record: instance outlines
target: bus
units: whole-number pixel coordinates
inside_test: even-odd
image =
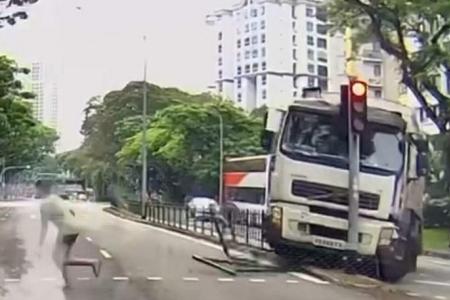
[[[245,220],[244,214],[248,214],[250,224],[261,224],[261,218],[262,214],[267,211],[268,206],[267,199],[267,192],[268,168],[270,160],[268,155],[260,155],[254,156],[234,158],[229,158],[225,160],[224,169],[224,205],[225,209],[232,209],[239,214],[237,219],[241,221]]]

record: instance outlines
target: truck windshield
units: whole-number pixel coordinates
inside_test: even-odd
[[[336,116],[306,112],[294,111],[289,114],[284,133],[281,147],[283,152],[296,159],[301,159],[307,157],[314,157],[325,162],[330,161],[348,162],[348,136],[345,131],[344,126],[341,119]],[[403,155],[402,150],[403,136],[399,130],[389,126],[371,123],[367,131],[361,137],[361,164],[365,167],[393,172],[397,172],[402,167]]]

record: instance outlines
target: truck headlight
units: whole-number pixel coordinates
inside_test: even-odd
[[[379,242],[378,244],[381,246],[386,246],[391,244],[392,238],[394,233],[394,229],[392,228],[383,228],[380,233]]]
[[[279,225],[281,224],[282,220],[282,208],[280,207],[273,207],[271,211],[272,221],[272,223]]]

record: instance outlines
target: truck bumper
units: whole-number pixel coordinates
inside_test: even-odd
[[[298,205],[281,205],[277,204],[277,206],[282,208],[282,222],[273,225],[270,215],[266,222],[265,236],[269,244],[274,245],[282,243],[297,247],[297,248],[328,249],[339,252],[353,250],[347,242],[348,228],[348,220],[321,214],[311,213],[308,206]],[[376,256],[378,251],[380,234],[383,229],[390,228],[395,229],[395,225],[391,222],[359,217],[359,242],[357,250],[358,254],[366,256]],[[389,251],[390,247],[382,247],[383,251]]]

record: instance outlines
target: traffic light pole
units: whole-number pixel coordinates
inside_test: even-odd
[[[348,195],[349,199],[348,230],[348,238],[349,250],[357,251],[359,240],[358,218],[359,212],[359,176],[360,154],[360,137],[359,133],[353,131],[351,122],[352,120],[351,98],[350,100],[351,91],[349,91],[348,96],[348,133],[349,155],[349,191]]]

